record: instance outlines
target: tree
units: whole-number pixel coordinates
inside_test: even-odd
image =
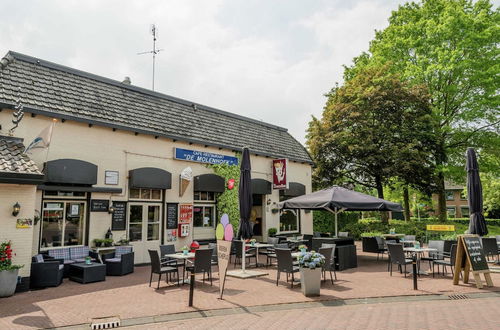
[[[391,64],[391,70],[402,74],[402,78],[416,85],[424,84],[429,90],[432,113],[435,123],[435,147],[433,157],[437,168],[435,189],[439,196],[438,210],[441,220],[446,220],[446,203],[444,191],[444,180],[447,167],[452,158],[463,157],[466,147],[471,145],[475,140],[480,142],[482,135],[498,135],[500,120],[498,87],[500,80],[499,68],[500,16],[498,9],[493,10],[490,2],[486,0],[474,2],[466,0],[425,0],[419,3],[408,3],[399,7],[389,19],[389,25],[385,30],[377,32],[370,46],[370,54],[364,53],[354,60],[354,65],[346,70],[344,75],[346,79],[353,79],[364,66]]]
[[[383,186],[392,178],[399,176],[411,183],[418,181],[418,177],[412,178],[411,171],[416,175],[425,171],[420,169],[429,165],[429,141],[433,141],[428,94],[419,86],[409,87],[400,80],[397,74],[387,74],[390,68],[386,65],[377,67],[366,67],[342,87],[336,86],[328,95],[328,99],[321,119],[313,118],[309,125],[306,143],[317,165],[314,175],[316,185],[348,182],[376,189],[379,198],[384,198]]]

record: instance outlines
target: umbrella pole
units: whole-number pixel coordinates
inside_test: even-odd
[[[335,236],[338,237],[338,212],[336,207],[335,210]]]
[[[245,262],[246,260],[245,241],[246,240],[242,239],[242,272],[245,273],[246,271],[245,267],[246,268]]]

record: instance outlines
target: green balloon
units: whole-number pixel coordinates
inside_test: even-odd
[[[219,240],[223,240],[224,238],[224,226],[220,223],[219,223],[216,228],[216,238]]]

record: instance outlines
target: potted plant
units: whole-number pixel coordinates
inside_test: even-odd
[[[102,240],[103,241],[103,245],[106,247],[111,247],[113,244],[113,239],[111,238],[107,238]]]
[[[12,265],[12,257],[13,255],[11,242],[7,241],[0,244],[0,297],[8,297],[13,295],[16,289],[18,276],[18,272],[22,265]]]
[[[307,297],[312,296],[319,296],[320,294],[321,275],[322,267],[325,262],[324,256],[314,251],[309,252],[301,253],[298,260],[300,269],[301,279],[301,290],[303,294]]]
[[[186,245],[182,247],[182,251],[184,255],[187,255],[189,251],[189,249]]]
[[[250,239],[250,241],[249,241],[251,246],[254,247],[256,242],[256,239]]]
[[[129,244],[130,241],[127,239],[120,239],[119,241],[114,244],[120,246],[125,246]]]
[[[103,243],[103,239],[95,239],[93,240],[95,247],[101,247]]]
[[[303,253],[307,252],[307,246],[302,244],[300,245],[298,246],[300,247],[298,247],[301,252]]]
[[[271,227],[273,228],[269,228],[268,231],[268,235],[269,237],[273,237],[275,236],[277,232],[277,228]]]

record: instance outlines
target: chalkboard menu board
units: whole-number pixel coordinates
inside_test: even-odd
[[[111,229],[114,230],[125,230],[126,228],[126,208],[127,202],[114,201],[113,204],[114,212],[112,216],[112,224]]]
[[[90,203],[90,211],[93,212],[108,212],[109,208],[109,200],[102,200],[92,199]]]
[[[472,270],[474,271],[485,270],[489,269],[485,255],[483,249],[481,245],[480,238],[477,236],[463,236],[463,242],[465,243],[465,247],[470,261]]]
[[[178,223],[178,204],[176,203],[167,203],[166,209],[167,211],[166,215],[167,213],[166,229],[177,229]]]

